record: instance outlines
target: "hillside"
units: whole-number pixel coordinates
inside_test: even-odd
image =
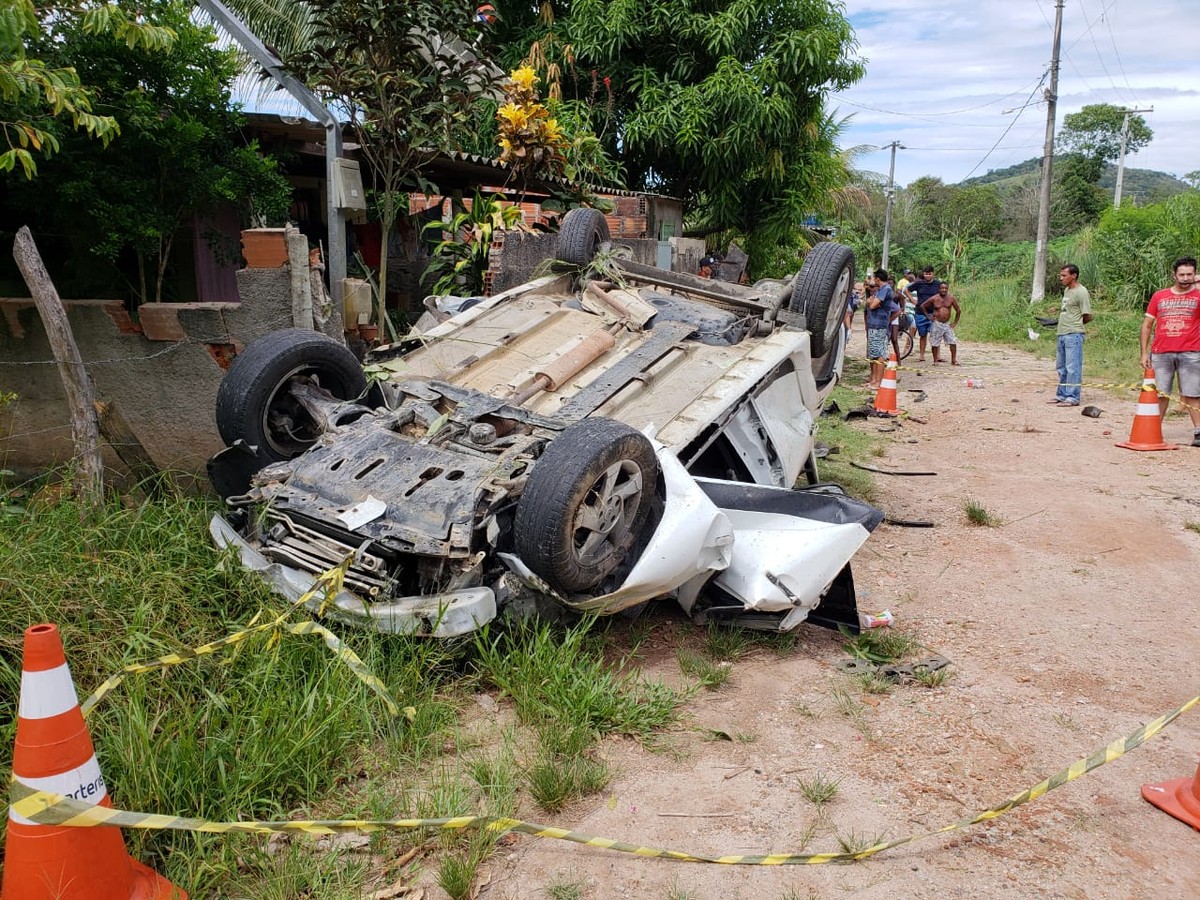
[[[1127,167],[1125,171],[1123,191],[1126,197],[1133,197],[1139,202],[1153,202],[1165,200],[1188,189],[1188,185],[1171,174],[1152,170]],[[990,170],[985,175],[966,180],[961,185],[994,184],[998,190],[1005,190],[1036,178],[1041,166],[1041,157],[1030,159],[1002,169]],[[1107,165],[1099,183],[1106,190],[1111,191],[1115,188],[1116,166]]]

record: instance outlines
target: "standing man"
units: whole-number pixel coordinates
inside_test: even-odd
[[[1067,264],[1061,268],[1059,277],[1064,289],[1058,320],[1057,333],[1056,363],[1059,382],[1055,400],[1048,401],[1060,407],[1076,407],[1080,405],[1085,324],[1092,320],[1089,292],[1078,282],[1079,270],[1076,264]]]
[[[931,328],[931,323],[929,319],[922,311],[924,304],[938,293],[941,282],[935,279],[933,267],[928,265],[923,268],[921,278],[912,284],[909,289],[916,297],[915,327],[919,337],[919,361],[924,362],[928,336]]]
[[[716,272],[720,262],[717,258],[711,255],[706,255],[700,260],[697,273],[699,277],[708,279],[715,278]]]
[[[957,366],[957,342],[954,330],[961,317],[961,309],[956,298],[948,293],[948,283],[942,282],[937,293],[923,304],[921,309],[931,321],[930,340],[933,364],[940,364],[939,351],[943,341],[949,345],[951,365]],[[952,309],[954,314],[953,324],[950,320]]]
[[[879,269],[874,273],[877,284],[873,292],[868,287],[868,297],[864,304],[867,335],[867,351],[870,362],[870,380],[868,385],[872,390],[879,388],[885,368],[884,359],[890,334],[894,348],[896,339],[890,327],[892,320],[898,316],[898,307],[895,301],[886,270]]]
[[[1176,373],[1179,378],[1180,398],[1190,417],[1194,431],[1192,447],[1200,447],[1200,291],[1195,287],[1196,259],[1189,257],[1176,259],[1173,265],[1174,284],[1169,288],[1158,291],[1153,295],[1147,308],[1140,336],[1141,361],[1144,369],[1153,366],[1161,414],[1165,416]],[[1149,343],[1152,330],[1154,335],[1152,348]]]

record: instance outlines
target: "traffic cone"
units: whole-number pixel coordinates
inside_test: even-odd
[[[1143,798],[1155,806],[1200,831],[1200,765],[1195,776],[1190,779],[1186,777],[1162,783],[1142,785],[1141,791]]]
[[[78,827],[39,825],[9,809],[1,900],[186,900],[187,894],[127,854],[120,829],[112,826]],[[40,624],[26,629],[17,727],[12,767],[14,780],[30,788],[48,791],[104,807],[112,807],[83,717],[56,625]]]
[[[1153,369],[1147,368],[1144,372],[1144,381],[1137,405],[1130,438],[1127,442],[1119,443],[1115,446],[1139,451],[1176,450],[1179,446],[1163,442],[1162,419]]]
[[[895,353],[893,350],[889,355],[889,359],[874,401],[874,410],[879,413],[896,416],[899,412],[897,404],[897,362]]]

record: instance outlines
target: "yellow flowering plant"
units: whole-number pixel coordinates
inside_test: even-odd
[[[557,121],[550,117],[549,109],[540,101],[537,89],[539,78],[531,66],[522,66],[511,72],[505,86],[505,101],[499,108],[496,116],[499,128],[498,143],[501,150],[500,159],[521,175],[561,175],[566,161],[562,151],[570,144]]]

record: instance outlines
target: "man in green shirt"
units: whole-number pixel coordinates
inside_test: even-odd
[[[1064,289],[1058,320],[1056,361],[1059,383],[1055,399],[1050,402],[1060,407],[1076,407],[1080,405],[1083,359],[1084,325],[1092,320],[1088,290],[1078,282],[1079,270],[1076,264],[1067,264],[1061,268],[1059,277]]]

